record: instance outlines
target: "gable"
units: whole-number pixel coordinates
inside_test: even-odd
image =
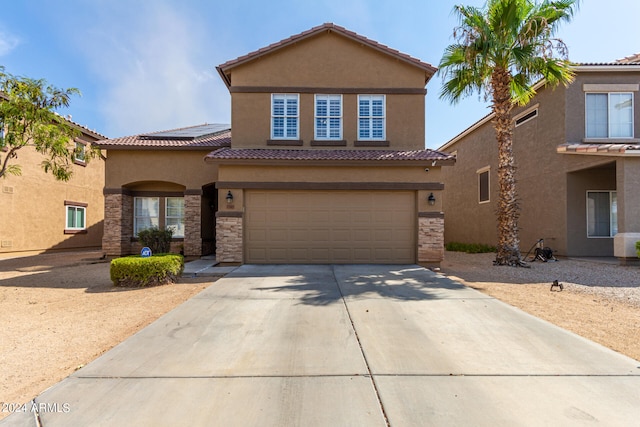
[[[233,87],[299,87],[403,88],[423,88],[436,69],[425,63],[331,24],[325,24],[304,37],[298,35],[275,44],[269,47],[221,65],[218,69],[225,81]]]

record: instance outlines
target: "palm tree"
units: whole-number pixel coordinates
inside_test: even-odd
[[[580,0],[535,1],[531,0],[488,0],[483,9],[467,6],[456,5],[453,12],[460,18],[460,26],[454,29],[454,44],[447,47],[439,65],[444,84],[440,97],[448,100],[454,104],[462,98],[476,92],[484,94],[491,102],[499,156],[498,172],[499,196],[497,211],[498,244],[495,265],[524,265],[519,247],[518,226],[519,209],[515,182],[515,164],[512,146],[513,130],[511,111],[515,105],[525,106],[536,93],[534,86],[539,80],[550,86],[556,86],[561,83],[566,86],[573,81],[574,75],[572,64],[568,61],[566,44],[554,37],[559,23],[571,20]]]

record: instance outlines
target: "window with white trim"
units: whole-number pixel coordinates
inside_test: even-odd
[[[385,110],[385,95],[358,95],[358,140],[386,140]]]
[[[315,95],[315,139],[323,140],[329,139],[342,140],[342,95]]]
[[[586,138],[633,138],[633,93],[619,92],[611,93],[586,93]]]
[[[138,236],[139,231],[153,227],[160,227],[159,197],[134,197],[134,236]]]
[[[299,139],[299,94],[272,94],[271,118],[271,139]]]
[[[184,238],[185,226],[185,216],[184,197],[170,197],[134,197],[134,236],[138,236],[139,231],[153,227],[157,227],[163,229],[173,229],[173,238]]]
[[[185,225],[184,218],[184,197],[167,197],[165,200],[165,228],[172,228],[173,232],[173,237],[180,238],[184,238],[184,229]]]
[[[82,230],[86,229],[86,206],[66,205],[66,223],[65,230],[75,231]]]
[[[480,204],[484,203],[488,203],[490,200],[490,174],[489,176],[490,168],[488,167],[477,170],[478,180],[478,201]]]
[[[617,195],[616,191],[587,191],[587,236],[590,238],[605,237],[613,237],[618,233],[617,212]]]
[[[84,164],[86,160],[86,143],[78,141],[76,141],[75,144],[75,148],[73,158],[76,163]]]

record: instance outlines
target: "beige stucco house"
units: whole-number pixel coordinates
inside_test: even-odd
[[[583,64],[576,67],[577,78],[569,87],[545,88],[539,85],[538,93],[528,106],[514,110],[514,152],[517,170],[517,188],[521,207],[520,226],[521,250],[526,251],[540,238],[561,256],[616,256],[623,262],[636,260],[635,243],[640,237],[640,107],[637,102],[640,85],[640,56],[636,55],[613,63]],[[498,195],[497,176],[497,145],[490,114],[442,146],[440,150],[456,156],[456,166],[443,171],[443,179],[448,191],[445,203],[447,214],[446,242],[497,244],[495,212]]]
[[[430,65],[333,24],[324,24],[216,67],[231,95],[232,128],[199,126],[182,130],[99,142],[108,151],[105,191],[106,203],[104,249],[111,256],[138,250],[135,233],[142,223],[171,226],[167,213],[182,205],[184,225],[176,244],[183,246],[186,255],[199,255],[215,251],[218,261],[225,263],[440,263],[444,254],[441,166],[453,164],[451,156],[425,149],[425,86],[437,69]]]
[[[102,192],[104,185],[105,163],[99,158],[86,163],[82,158],[76,158],[73,167],[73,176],[68,182],[58,181],[49,173],[45,173],[40,165],[45,158],[32,147],[27,146],[19,150],[15,163],[21,166],[22,172],[21,176],[7,175],[0,179],[0,255],[12,255],[21,253],[59,250],[100,249],[103,231],[104,206]],[[75,140],[75,144],[84,147],[97,140],[104,139],[104,136],[69,120],[69,124],[79,131],[79,135]]]

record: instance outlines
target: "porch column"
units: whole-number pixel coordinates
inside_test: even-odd
[[[119,256],[131,253],[131,241],[133,230],[133,198],[122,189],[104,189],[105,203],[104,230],[102,244],[102,249],[108,256]]]
[[[439,265],[444,258],[444,214],[439,212],[420,212],[418,220],[418,264]]]
[[[621,264],[626,264],[631,263],[635,264],[639,262],[636,252],[635,245],[637,241],[640,241],[640,216],[638,212],[640,209],[640,193],[637,188],[640,188],[640,158],[636,157],[623,157],[618,159],[616,164],[617,198],[618,233],[614,238],[614,255],[619,258]]]
[[[216,261],[223,263],[243,263],[243,216],[242,212],[232,211],[220,211],[216,213]]]
[[[184,245],[184,256],[202,256],[202,237],[201,232],[202,210],[201,202],[202,200],[202,190],[186,190],[184,198],[185,220]]]

